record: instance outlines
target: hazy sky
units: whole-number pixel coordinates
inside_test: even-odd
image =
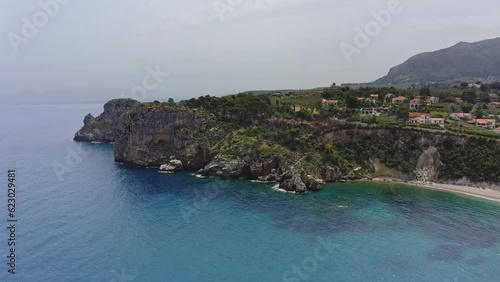
[[[177,99],[209,94],[214,95],[228,94],[253,89],[310,88],[329,85],[333,82],[368,82],[385,75],[391,67],[420,52],[445,48],[462,41],[472,42],[500,36],[500,3],[496,0],[484,0],[477,4],[461,0],[401,0],[399,9],[379,30],[373,29],[374,37],[347,60],[340,47],[342,42],[354,46],[355,28],[364,29],[374,18],[372,11],[388,10],[388,5],[396,0],[217,0],[46,0],[34,1],[0,0],[0,77],[1,93],[49,93],[55,89],[63,89],[70,95],[83,95],[74,89],[103,88],[120,88],[127,95],[143,86],[143,79],[147,84],[147,99],[173,97]],[[167,78],[163,73],[157,81],[148,77],[147,67],[169,74]],[[46,13],[40,3],[51,3]],[[32,25],[38,30],[34,32],[25,25]],[[84,95],[101,95],[97,92]]]

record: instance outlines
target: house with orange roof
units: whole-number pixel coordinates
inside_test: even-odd
[[[487,129],[491,129],[495,128],[496,124],[496,121],[493,119],[476,119],[471,121],[468,123],[474,124],[477,126],[479,126]]]
[[[415,124],[424,124],[430,122],[431,119],[430,116],[423,115],[419,117],[410,118],[410,123]]]
[[[404,103],[407,99],[407,98],[403,96],[398,96],[400,97],[393,98],[392,101],[393,104],[402,103]]]
[[[445,121],[443,118],[431,118],[430,121],[431,124],[440,125],[444,125]]]
[[[339,102],[338,100],[331,100],[323,99],[322,102],[323,106],[338,106]]]

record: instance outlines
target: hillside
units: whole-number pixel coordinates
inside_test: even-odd
[[[273,105],[268,95],[241,94],[233,97],[202,97],[186,101],[185,105],[164,102],[142,103],[128,99],[112,100],[105,105],[103,114],[95,118],[89,115],[85,117],[84,126],[75,136],[76,141],[114,141],[115,160],[120,163],[146,167],[160,167],[194,171],[203,176],[278,182],[283,190],[299,192],[319,189],[319,183],[378,177],[394,177],[406,180],[431,181],[454,181],[463,179],[476,183],[485,182],[498,184],[500,159],[496,157],[500,154],[500,142],[493,139],[460,135],[440,130],[422,130],[400,127],[388,127],[338,121],[327,117],[309,121],[299,117],[305,113],[296,114],[286,105]]]
[[[380,84],[419,83],[448,82],[474,80],[490,80],[500,77],[500,38],[471,43],[461,42],[449,48],[433,52],[422,53],[412,57],[403,63],[390,69],[389,74],[374,82]]]

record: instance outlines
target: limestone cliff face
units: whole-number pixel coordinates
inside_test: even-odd
[[[213,158],[210,149],[210,141],[217,139],[219,132],[211,126],[209,117],[194,110],[177,109],[161,105],[143,106],[134,109],[121,116],[118,126],[114,154],[117,162],[150,167],[157,167],[169,162],[171,155],[183,163],[185,169],[196,170],[204,167]]]
[[[470,164],[473,160],[468,158],[464,161],[454,161],[458,157],[453,154],[462,154],[469,153],[473,149],[477,149],[477,143],[490,142],[490,146],[483,149],[500,148],[500,143],[496,141],[482,141],[476,137],[467,137],[448,134],[401,129],[350,129],[348,130],[337,130],[322,137],[321,142],[333,144],[338,148],[348,148],[352,153],[357,164],[361,166],[368,177],[387,177],[398,178],[406,180],[430,181],[449,180],[442,177],[453,175],[449,171],[468,171],[464,167]],[[485,161],[481,168],[496,165],[494,161]],[[490,181],[500,182],[499,178],[490,177]]]
[[[75,135],[74,140],[78,141],[95,142],[114,142],[117,128],[121,115],[140,104],[139,102],[131,99],[117,99],[107,102],[104,106],[104,112],[96,118],[89,114],[84,118],[84,125]]]
[[[317,177],[327,182],[344,181],[366,177],[395,177],[407,180],[432,181],[446,181],[462,179],[478,182],[500,183],[500,160],[497,156],[500,152],[500,142],[488,139],[406,129],[352,129],[318,128],[311,139],[312,148],[302,151],[295,151],[291,154],[270,154],[262,155],[261,144],[266,140],[239,142],[239,138],[231,138],[232,132],[222,128],[238,128],[218,124],[213,116],[205,112],[165,103],[141,103],[128,99],[117,99],[107,103],[102,114],[96,118],[88,114],[84,120],[84,127],[76,133],[75,140],[86,141],[115,142],[114,155],[117,162],[146,167],[158,167],[170,163],[173,159],[181,161],[183,168],[211,177],[257,179],[261,181],[278,181],[283,189],[300,192],[319,189]],[[342,158],[326,163],[319,161],[322,157],[321,145],[331,145]]]

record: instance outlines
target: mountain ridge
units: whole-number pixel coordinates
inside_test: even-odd
[[[429,52],[424,52],[413,56],[401,64],[391,68],[387,75],[373,82],[380,84],[421,83],[425,84],[430,83],[448,83],[471,80],[494,80],[500,78],[500,37],[497,38],[484,40],[470,43],[462,41],[452,46],[447,48]]]

